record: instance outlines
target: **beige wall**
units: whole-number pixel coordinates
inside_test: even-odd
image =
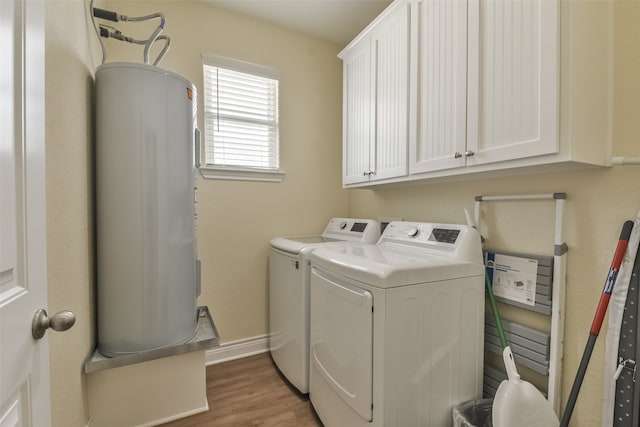
[[[84,361],[94,344],[94,279],[92,158],[93,70],[95,65],[90,51],[96,52],[85,11],[87,2],[80,0],[65,1],[48,0],[46,6],[46,88],[46,162],[48,289],[48,310],[51,314],[64,309],[72,310],[76,315],[77,321],[73,328],[63,333],[49,333],[51,378],[52,419],[55,426],[85,426],[88,418],[87,383],[82,371]]]
[[[589,333],[589,329],[623,221],[634,218],[640,206],[639,178],[640,172],[636,167],[623,168],[463,182],[372,191],[364,190],[353,191],[350,198],[350,215],[399,217],[410,220],[465,223],[464,207],[473,210],[475,195],[527,194],[567,192],[564,226],[565,240],[569,247],[566,294],[566,308],[563,389],[563,405],[566,400]],[[553,202],[503,202],[483,204],[484,233],[487,237],[486,247],[529,253],[553,255],[554,206]],[[600,426],[603,375],[602,371],[605,334],[604,327],[597,345],[574,413],[572,426]],[[548,320],[542,317],[505,309],[504,316],[512,320],[519,320],[538,328],[548,327]]]
[[[591,323],[623,222],[634,218],[640,206],[640,168],[632,166],[492,179],[475,179],[463,182],[370,190],[355,190],[350,193],[349,214],[353,216],[400,217],[409,220],[423,220],[465,223],[464,207],[473,210],[475,195],[491,195],[564,192],[568,194],[564,224],[565,240],[569,247],[567,273],[564,363],[562,403],[566,402],[588,336]],[[615,6],[615,35],[613,121],[613,156],[640,156],[640,51],[636,48],[640,43],[640,1],[616,1]],[[484,233],[488,238],[485,246],[533,253],[553,254],[553,202],[504,202],[483,204]],[[591,360],[572,419],[572,426],[600,426],[601,420],[604,354],[606,331],[605,323]],[[549,322],[544,318],[504,309],[511,318],[526,317],[528,321],[541,328]]]
[[[346,215],[348,193],[341,189],[340,173],[341,139],[341,63],[336,56],[340,47],[218,9],[199,2],[173,1],[151,2],[109,1],[110,8],[129,15],[146,14],[160,9],[168,19],[164,34],[171,36],[172,46],[161,66],[184,76],[194,82],[199,91],[199,126],[203,129],[202,100],[202,53],[220,55],[275,68],[280,71],[280,134],[281,168],[287,173],[283,183],[268,183],[198,179],[198,251],[202,264],[202,293],[198,304],[209,306],[224,343],[268,333],[267,274],[267,258],[270,238],[286,234],[315,233],[322,229],[330,217]],[[109,61],[126,60],[141,61],[143,48],[114,42],[109,44]]]
[[[333,216],[346,215],[348,192],[341,189],[340,176],[341,130],[341,64],[336,55],[340,47],[209,7],[203,3],[182,1],[142,2],[109,2],[104,6],[132,16],[161,10],[167,17],[166,33],[172,37],[172,48],[161,65],[186,77],[202,88],[201,53],[217,54],[274,67],[281,72],[281,167],[287,174],[282,184],[199,180],[198,228],[199,252],[203,265],[203,290],[199,302],[211,309],[224,342],[267,334],[267,257],[270,238],[286,234],[316,233]],[[49,310],[72,309],[79,320],[71,331],[51,336],[51,377],[53,424],[57,426],[84,426],[91,415],[87,400],[87,382],[82,370],[83,362],[95,342],[93,198],[92,173],[93,73],[101,58],[86,9],[88,2],[81,0],[52,0],[47,3],[46,39],[47,43],[46,65],[47,187]],[[130,60],[142,62],[141,47],[109,42],[107,61]],[[132,29],[123,23],[121,30]],[[154,26],[143,26],[146,32]]]
[[[263,335],[267,332],[267,259],[269,238],[280,235],[316,232],[333,215],[402,217],[406,219],[464,222],[463,207],[472,207],[474,195],[565,191],[569,194],[565,220],[565,237],[570,248],[568,269],[564,401],[579,361],[621,223],[640,209],[640,171],[633,167],[591,170],[505,179],[481,180],[386,189],[345,191],[340,189],[341,125],[341,63],[334,57],[340,48],[195,2],[177,1],[109,2],[107,6],[131,15],[162,10],[168,17],[167,31],[174,45],[161,66],[186,76],[202,89],[201,52],[212,53],[275,67],[281,71],[281,159],[287,178],[279,184],[199,180],[198,228],[199,252],[203,262],[203,292],[199,303],[210,306],[224,342]],[[51,334],[51,373],[53,426],[84,426],[90,415],[82,364],[94,341],[94,296],[92,154],[92,76],[98,54],[83,0],[49,0],[47,4],[46,53],[47,196],[49,311],[70,309],[76,312],[79,322],[65,334]],[[636,78],[640,73],[639,1],[616,1],[614,112],[614,155],[640,155],[640,84]],[[502,204],[486,209],[488,244],[537,252],[547,250],[552,214],[546,205]],[[595,351],[574,415],[574,426],[600,425],[604,330]],[[109,60],[120,59],[140,60],[142,54],[133,46],[109,44]]]

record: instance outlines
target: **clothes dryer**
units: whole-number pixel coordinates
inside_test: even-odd
[[[380,226],[377,221],[368,219],[332,218],[321,235],[317,236],[280,237],[271,240],[271,250],[269,260],[269,331],[270,335],[269,346],[273,360],[281,372],[301,393],[306,394],[309,390],[309,290],[310,268],[309,254],[314,250],[325,245],[346,244],[375,243],[380,235]]]
[[[439,427],[451,425],[452,408],[461,402],[482,397],[484,310],[484,270],[480,237],[476,229],[463,225],[392,222],[385,229],[377,244],[329,246],[318,249],[311,254],[310,307],[310,399],[325,427]]]

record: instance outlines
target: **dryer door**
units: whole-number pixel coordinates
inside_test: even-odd
[[[311,362],[323,378],[331,387],[335,393],[366,421],[372,421],[372,416],[373,312],[373,297],[370,292],[331,279],[316,269],[312,269],[311,280]]]

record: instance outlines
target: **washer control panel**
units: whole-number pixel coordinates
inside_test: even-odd
[[[441,224],[400,221],[392,221],[385,229],[379,241],[378,245],[392,245],[397,248],[404,246],[412,250],[423,250],[427,252],[444,256],[452,256],[469,260],[474,262],[482,258],[482,252],[479,233],[473,228],[467,225],[453,224]]]
[[[438,243],[450,245],[455,245],[460,237],[462,231],[468,227],[464,225],[446,224],[417,223],[413,222],[396,221],[389,224],[383,233],[382,237],[389,239],[411,242]]]
[[[409,229],[407,233],[407,236],[411,238],[415,238],[419,236],[420,232],[420,229],[417,227],[413,227]]]
[[[455,244],[458,237],[461,231],[457,229],[439,228],[433,228],[429,237],[429,240],[432,241],[444,243]]]
[[[376,243],[380,235],[380,225],[378,221],[367,219],[343,218],[332,218],[321,235],[325,237],[341,240],[348,240],[357,241],[365,243]]]

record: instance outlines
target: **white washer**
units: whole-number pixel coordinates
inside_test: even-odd
[[[310,265],[309,256],[312,251],[322,246],[349,243],[375,243],[380,235],[380,224],[376,221],[367,219],[333,218],[328,224],[322,234],[318,236],[280,237],[271,240],[271,251],[269,259],[269,292],[270,296],[269,323],[270,340],[269,345],[272,358],[282,373],[301,393],[306,394],[309,390],[309,293]]]
[[[329,246],[318,249],[311,254],[310,377],[310,399],[325,427],[442,427],[452,425],[452,408],[463,401],[482,397],[484,311],[484,270],[480,237],[476,229],[463,225],[393,222],[387,226],[377,244]]]

